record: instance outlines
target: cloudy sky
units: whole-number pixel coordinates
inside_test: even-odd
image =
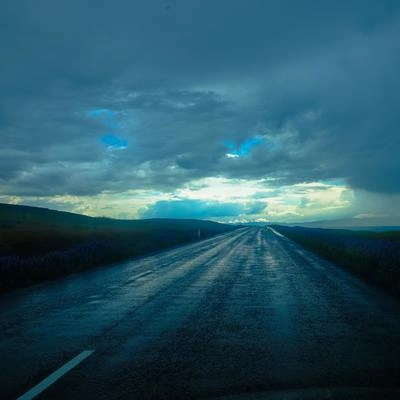
[[[225,221],[302,221],[358,217],[400,216],[400,2],[396,0],[297,1],[279,0],[116,0],[112,1],[70,0],[0,0],[0,202],[34,205],[95,215],[128,218],[166,217],[203,218]]]

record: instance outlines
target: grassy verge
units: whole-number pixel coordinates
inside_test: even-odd
[[[400,232],[376,232],[310,228],[279,226],[273,226],[273,228],[290,239],[298,243],[312,251],[326,258],[339,264],[372,283],[400,296]]]
[[[93,218],[76,214],[55,211],[33,207],[5,205],[0,203],[0,292],[5,292],[16,288],[23,287],[64,276],[98,266],[109,264],[150,253],[156,251],[199,240],[199,230],[202,239],[235,229],[233,226],[198,220],[153,219],[149,220],[117,220],[102,218]]]

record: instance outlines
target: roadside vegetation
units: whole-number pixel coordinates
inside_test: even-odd
[[[27,286],[98,266],[114,263],[164,249],[199,240],[199,231],[202,239],[235,229],[234,226],[198,220],[157,219],[141,220],[119,220],[104,218],[94,218],[81,215],[33,207],[0,204],[0,292]]]
[[[292,227],[276,225],[271,227],[275,230],[312,251],[326,258],[339,264],[372,283],[388,290],[400,296],[400,231],[373,232],[369,231],[358,231],[335,229],[324,229],[297,227]]]

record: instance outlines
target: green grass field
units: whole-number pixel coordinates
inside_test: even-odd
[[[326,229],[280,226],[277,225],[272,227],[279,232],[294,241],[314,252],[330,260],[335,262],[370,282],[385,289],[390,292],[400,295],[400,231],[384,231],[380,232],[364,231],[358,231],[338,229]]]
[[[97,266],[113,263],[197,240],[200,231],[201,238],[206,238],[235,229],[235,226],[200,220],[159,219],[137,220],[119,220],[104,218],[94,218],[81,215],[34,207],[0,204],[0,291],[4,292],[15,288],[27,286]]]

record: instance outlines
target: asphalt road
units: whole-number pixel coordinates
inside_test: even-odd
[[[335,391],[350,388],[389,388],[400,384],[400,303],[386,296],[338,267],[321,259],[268,229],[246,228],[193,244],[111,267],[98,269],[8,295],[0,299],[0,387],[3,398],[15,400],[61,367],[55,382],[37,397],[41,399],[193,399],[267,391],[272,394],[288,393],[293,389],[306,392],[323,390],[329,399]]]

